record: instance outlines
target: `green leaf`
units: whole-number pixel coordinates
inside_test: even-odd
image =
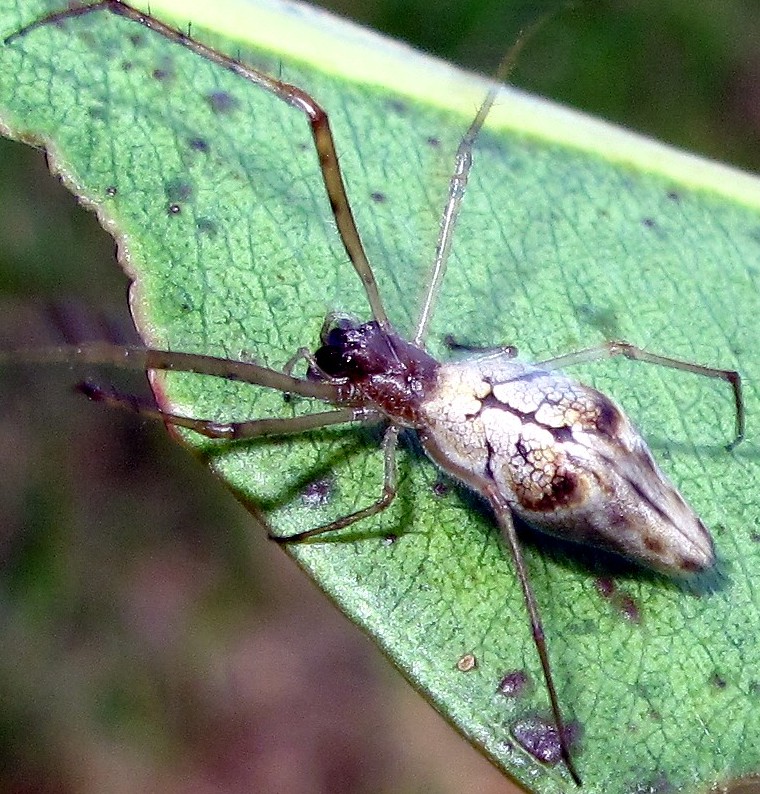
[[[442,356],[444,334],[479,345],[517,344],[525,356],[536,360],[617,337],[668,355],[743,372],[751,437],[732,454],[725,451],[734,423],[726,384],[624,361],[583,368],[582,377],[617,398],[643,429],[658,459],[715,535],[720,561],[714,573],[686,586],[530,534],[526,558],[543,617],[562,708],[581,727],[575,755],[587,791],[611,794],[664,786],[689,792],[760,770],[760,695],[758,597],[751,580],[759,558],[757,449],[752,430],[757,412],[758,361],[754,351],[758,309],[760,183],[752,177],[677,152],[528,97],[504,93],[482,135],[429,345]],[[100,13],[35,32],[0,49],[0,123],[10,136],[43,144],[66,182],[119,240],[123,261],[134,280],[131,297],[136,322],[149,345],[260,361],[281,368],[299,346],[314,348],[325,312],[336,309],[367,317],[366,301],[337,237],[304,116],[271,96],[135,24]],[[573,789],[563,766],[542,765],[520,746],[517,735],[527,719],[548,716],[547,699],[517,583],[487,508],[427,462],[411,438],[400,449],[400,494],[390,509],[338,539],[288,550],[348,615],[370,632],[409,679],[472,741],[530,790],[556,793]],[[209,32],[207,40],[309,91],[329,111],[357,220],[393,321],[405,333],[412,329],[434,244],[455,148],[485,90],[484,83],[325,17],[231,0],[214,6],[153,0],[153,14]],[[186,438],[237,494],[284,534],[316,526],[374,501],[383,479],[378,432],[346,427],[289,439],[229,445]],[[304,400],[287,405],[277,393],[198,376],[157,376],[157,389],[172,409],[191,415],[222,420],[291,415],[311,408]],[[53,3],[0,3],[0,36],[54,7]],[[500,680],[513,671],[526,672],[530,686],[517,698],[498,692]],[[456,663],[467,652],[476,656],[476,668],[462,673]],[[315,483],[327,492],[326,504],[309,497]]]

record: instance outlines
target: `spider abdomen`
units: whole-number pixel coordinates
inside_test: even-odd
[[[557,372],[545,371],[495,353],[458,363],[440,365],[436,384],[420,407],[426,423],[419,435],[431,459],[483,495],[495,486],[516,514],[538,528],[564,538],[612,550],[653,569],[676,575],[707,569],[714,563],[713,543],[707,529],[655,463],[645,442],[619,407],[601,393]]]

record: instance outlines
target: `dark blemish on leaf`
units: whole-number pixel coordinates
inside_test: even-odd
[[[558,732],[554,724],[537,716],[519,719],[512,727],[512,734],[517,743],[537,760],[542,763],[554,766],[562,760],[561,750]],[[566,726],[564,737],[568,746],[572,746],[579,736],[580,728],[578,721],[570,721]]]
[[[215,222],[206,217],[198,217],[196,224],[198,231],[211,237],[217,236],[217,226]]]
[[[760,542],[760,533],[756,532],[751,532],[749,537],[752,542]]]
[[[614,339],[622,336],[616,311],[607,307],[599,307],[587,303],[576,306],[576,313],[579,320],[586,323],[599,332],[607,339]]]
[[[170,179],[164,186],[165,195],[169,201],[175,203],[188,201],[193,195],[194,190],[192,184],[180,178]]]
[[[153,78],[159,81],[167,81],[173,79],[173,73],[169,69],[165,68],[157,68],[153,70],[152,75]]]
[[[613,602],[618,608],[621,614],[630,622],[636,624],[640,624],[641,620],[641,615],[638,606],[633,598],[627,594],[620,594],[619,598],[613,598]]]
[[[426,143],[433,148],[439,148],[441,144],[440,140],[434,136],[430,136],[426,139]]]
[[[755,242],[760,242],[760,228],[751,228],[748,232],[748,236]],[[747,269],[752,276],[756,277],[758,273],[758,270],[750,264]]]
[[[315,508],[324,506],[328,504],[334,491],[335,484],[331,477],[326,477],[314,481],[306,485],[301,494],[301,501],[304,506],[311,508]]]
[[[605,577],[600,577],[595,580],[594,585],[598,593],[605,598],[610,598],[615,593],[616,589],[615,583],[611,578]]]
[[[527,674],[522,670],[516,670],[506,673],[499,683],[496,691],[508,698],[516,698],[522,696],[528,687],[529,680]]]
[[[391,533],[384,536],[382,540],[382,544],[386,546],[392,545],[396,543],[398,539],[398,535]]]
[[[135,33],[130,35],[129,39],[132,45],[136,47],[140,47],[144,45],[144,39],[142,33]]]
[[[722,690],[727,687],[727,681],[716,671],[710,676],[709,681],[710,685],[717,689]]]
[[[387,196],[381,192],[373,192],[369,195],[373,201],[377,203],[383,203],[387,200]]]
[[[642,225],[647,228],[652,228],[656,226],[656,222],[653,218],[649,217],[642,219]]]
[[[477,667],[477,659],[475,655],[471,653],[468,653],[459,658],[456,664],[457,670],[461,672],[469,672]]]
[[[447,483],[439,479],[434,482],[431,489],[432,489],[433,495],[440,498],[446,496],[449,492],[450,489]]]
[[[108,121],[108,114],[107,110],[105,106],[99,105],[91,106],[87,111],[91,118],[102,121]]]
[[[239,100],[229,93],[224,91],[215,91],[205,96],[205,100],[209,105],[212,111],[219,114],[228,114],[235,110],[239,105]]]
[[[389,109],[396,113],[400,115],[406,115],[409,109],[407,104],[403,101],[398,99],[393,99],[388,101],[387,105]]]
[[[167,208],[167,214],[172,215],[177,215],[181,213],[181,206],[176,203],[170,203]]]
[[[631,790],[631,794],[667,794],[674,791],[673,787],[664,775],[661,775],[648,782],[638,782]]]
[[[638,606],[633,597],[624,591],[618,591],[615,583],[611,578],[605,577],[600,577],[595,580],[594,585],[600,596],[608,600],[615,610],[628,621],[637,624],[641,623],[641,615]]]
[[[210,150],[210,145],[206,139],[200,137],[196,137],[189,140],[189,145],[192,150],[204,153],[208,153]]]
[[[680,201],[681,197],[679,193],[674,190],[672,190],[667,192],[667,198],[672,201],[676,202]]]
[[[105,192],[107,196],[112,197],[116,195],[117,195],[118,190],[116,186],[111,185],[106,188]]]
[[[132,61],[123,61],[121,67],[123,72],[129,72],[132,70],[134,65]]]

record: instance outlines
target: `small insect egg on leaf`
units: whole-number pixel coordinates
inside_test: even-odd
[[[477,659],[475,655],[471,653],[467,653],[458,659],[455,667],[461,672],[469,672],[477,667]]]

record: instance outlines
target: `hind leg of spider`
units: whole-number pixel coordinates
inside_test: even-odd
[[[299,543],[310,540],[318,536],[339,530],[384,511],[392,502],[395,497],[397,488],[397,475],[395,453],[400,427],[391,424],[386,431],[383,441],[384,471],[384,478],[382,494],[375,502],[364,508],[327,524],[308,530],[288,536],[279,536],[269,533],[269,539],[281,544]]]
[[[573,761],[568,741],[568,731],[563,719],[553,678],[546,644],[545,635],[536,599],[532,589],[509,506],[496,487],[492,487],[483,493],[494,510],[497,521],[508,544],[522,591],[531,626],[533,639],[538,653],[549,698],[562,758],[573,781],[578,787],[582,786],[581,779]]]
[[[77,387],[91,400],[104,403],[110,407],[130,412],[146,418],[161,421],[176,426],[190,429],[208,438],[234,440],[296,434],[337,424],[342,424],[376,418],[377,413],[363,408],[340,408],[335,410],[293,417],[256,419],[239,422],[222,422],[192,418],[166,412],[147,404],[137,397],[108,390],[88,382],[84,382]]]
[[[688,372],[705,377],[724,380],[730,384],[733,391],[735,407],[735,437],[727,446],[728,451],[733,450],[745,437],[745,407],[740,372],[709,367],[649,352],[624,341],[610,341],[598,346],[552,358],[536,365],[544,369],[551,370],[583,363],[588,363],[620,355],[633,360]]]

